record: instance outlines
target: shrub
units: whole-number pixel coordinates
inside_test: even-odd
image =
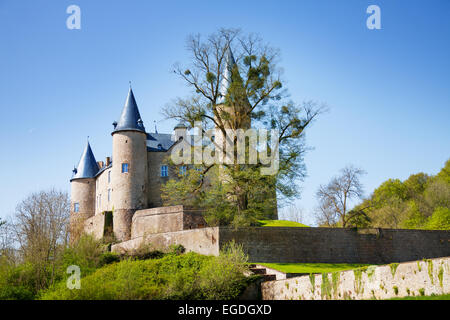
[[[248,270],[248,257],[243,251],[242,246],[236,245],[234,241],[224,246],[219,256],[212,259],[207,263],[204,269],[200,272],[199,277],[200,287],[206,299],[215,300],[233,299],[238,296],[247,285],[247,280],[244,274],[244,272]]]
[[[183,245],[179,244],[169,245],[169,253],[176,254],[174,255],[179,255],[185,253],[186,250],[185,249]]]
[[[101,254],[99,258],[99,266],[102,266],[116,262],[118,262],[121,260],[121,256],[115,253],[111,252],[105,252]]]
[[[37,291],[36,288],[36,274],[32,265],[28,263],[16,266],[1,258],[0,256],[0,300],[27,300],[34,299]]]
[[[68,266],[73,265],[79,266],[83,275],[89,274],[96,270],[97,268],[105,263],[106,258],[101,256],[106,252],[106,247],[101,241],[97,240],[90,235],[83,234],[77,241],[73,243],[67,248],[65,250],[63,254],[63,262],[60,267],[60,277],[64,279],[67,277],[66,271]]]

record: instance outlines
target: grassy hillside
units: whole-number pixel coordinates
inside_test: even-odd
[[[258,222],[260,223],[262,227],[307,227],[309,226],[300,223],[291,221],[283,220],[259,220]]]
[[[184,299],[237,299],[252,279],[243,275],[245,264],[236,259],[236,255],[225,254],[219,257],[205,256],[190,252],[190,253],[178,255],[170,254],[158,259],[138,260],[128,259],[101,267],[91,274],[81,279],[81,288],[77,290],[69,290],[64,280],[41,294],[39,299],[62,300],[114,300],[169,299],[173,300]]]

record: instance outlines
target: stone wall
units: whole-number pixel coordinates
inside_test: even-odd
[[[161,186],[166,183],[170,179],[178,176],[174,175],[170,172],[168,177],[161,177],[161,166],[164,165],[169,155],[167,152],[147,152],[148,170],[148,179],[149,183],[148,185],[147,194],[148,204],[150,208],[156,207],[160,207],[163,205],[161,197]]]
[[[160,249],[169,244],[181,244],[189,250],[200,253],[217,254],[224,245],[232,240],[241,245],[249,256],[249,261],[256,263],[270,262],[279,263],[347,263],[380,264],[450,256],[450,231],[397,230],[389,229],[370,229],[362,230],[327,228],[292,228],[276,227],[254,228],[208,228],[151,234],[145,230],[154,230],[149,226],[153,220],[142,219],[159,219],[164,217],[144,217],[137,215],[133,223],[133,238],[129,241],[117,244],[115,248],[130,249],[136,249],[141,243],[150,243]],[[173,213],[174,225],[179,225],[179,216]],[[164,219],[171,220],[170,214],[166,214]],[[177,207],[169,207],[172,211],[176,212]]]
[[[249,256],[251,262],[298,263],[353,263],[376,264],[410,261],[426,258],[432,258],[450,256],[450,231],[436,231],[385,229],[365,229],[361,230],[336,228],[299,228],[277,227],[265,227],[261,228],[240,228],[236,230],[229,228],[220,228],[219,239],[221,245],[232,240],[243,245]]]
[[[165,250],[171,245],[179,244],[183,245],[187,252],[191,251],[206,255],[213,255],[217,256],[219,253],[219,228],[203,228],[201,229],[196,229],[173,232],[153,234],[138,237],[131,240],[119,243],[112,246],[111,250],[118,253],[131,252],[136,249],[145,244],[151,245],[152,248],[161,250]]]
[[[101,239],[104,235],[105,222],[105,218],[104,214],[96,214],[90,218],[85,220],[84,225],[84,230],[87,234],[91,234],[92,235],[97,239]]]
[[[136,211],[132,219],[131,230],[131,239],[143,236],[149,234],[171,232],[205,227],[206,224],[200,212],[186,210],[183,206],[179,205],[180,206],[175,206],[155,208]]]
[[[114,192],[113,187],[112,179],[108,181],[108,176],[111,174],[112,168],[108,168],[99,174],[96,178],[95,201],[96,205],[95,206],[95,214],[101,214],[105,211],[112,211],[113,207],[114,207],[112,199],[112,192]],[[108,189],[110,194],[110,198],[108,200]]]
[[[375,266],[354,270],[319,275],[305,276],[283,280],[264,282],[261,286],[263,300],[293,300],[354,299],[387,299],[397,297],[428,295],[434,294],[438,295],[450,293],[450,257],[422,261],[418,261],[380,266]]]

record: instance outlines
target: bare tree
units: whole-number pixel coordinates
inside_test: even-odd
[[[67,193],[54,190],[35,192],[18,204],[14,218],[14,228],[16,239],[18,243],[21,257],[25,262],[30,262],[35,270],[37,279],[36,288],[38,290],[52,284],[54,280],[56,265],[62,250],[68,243],[68,227],[70,211],[70,202]]]
[[[13,245],[14,241],[13,232],[12,233],[11,223],[0,218],[0,257],[5,257],[10,260],[13,260],[14,256],[14,249]]]
[[[360,169],[350,165],[341,170],[341,174],[339,176],[335,177],[326,185],[321,185],[316,194],[319,204],[316,210],[316,217],[319,225],[336,226],[339,222],[342,227],[347,227],[352,218],[356,217],[356,215],[363,214],[362,210],[349,211],[350,202],[355,199],[361,199],[363,195],[363,187],[359,179],[365,172],[361,169]]]

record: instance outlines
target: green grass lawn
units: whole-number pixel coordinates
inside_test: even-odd
[[[329,273],[339,271],[355,269],[360,267],[369,266],[364,264],[342,264],[320,263],[256,263],[285,273]]]
[[[446,294],[444,295],[440,295],[422,296],[412,296],[406,297],[389,299],[392,300],[450,300],[450,294]]]
[[[309,226],[300,223],[291,221],[283,220],[260,220],[257,222],[261,223],[261,226],[264,227],[307,227]]]

